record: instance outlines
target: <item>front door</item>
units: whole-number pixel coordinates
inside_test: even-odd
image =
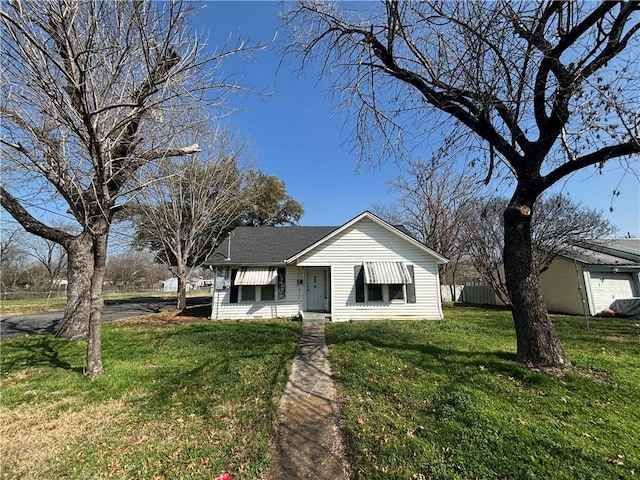
[[[323,267],[312,267],[307,269],[307,311],[328,311],[329,272],[327,268]]]

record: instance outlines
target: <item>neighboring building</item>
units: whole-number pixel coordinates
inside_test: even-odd
[[[606,310],[616,300],[640,297],[640,239],[601,239],[581,242],[568,247],[565,251],[554,259],[549,268],[540,275],[543,296],[549,311],[561,313],[595,315]]]
[[[174,292],[178,292],[178,277],[172,277],[165,280],[162,284],[161,291],[167,293]],[[191,280],[187,280],[185,287],[185,292],[192,292],[195,288],[195,283]]]
[[[213,290],[212,319],[239,319],[308,316],[315,312],[334,321],[378,319],[442,319],[438,265],[448,261],[402,230],[391,225],[369,212],[365,212],[339,227],[315,227],[293,226],[269,227],[237,227],[205,263],[216,270],[215,278],[223,277],[224,288]]]

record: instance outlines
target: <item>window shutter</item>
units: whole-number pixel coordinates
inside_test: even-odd
[[[238,303],[238,287],[235,283],[236,276],[239,270],[235,269],[231,269],[231,278],[230,295],[230,299],[229,303]]]
[[[365,299],[364,267],[361,265],[354,266],[355,284],[355,299],[356,303],[364,303]]]
[[[416,303],[415,277],[414,274],[414,265],[406,265],[411,279],[411,283],[406,284],[407,303]]]

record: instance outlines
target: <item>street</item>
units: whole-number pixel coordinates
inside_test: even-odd
[[[57,324],[61,321],[63,314],[62,310],[57,311],[37,312],[7,315],[0,318],[0,338],[30,334],[53,333]],[[119,319],[172,310],[177,302],[175,298],[140,297],[129,301],[118,303],[106,303],[103,312],[103,324]],[[187,297],[187,303],[189,307],[208,304],[212,301],[210,294],[196,297]]]

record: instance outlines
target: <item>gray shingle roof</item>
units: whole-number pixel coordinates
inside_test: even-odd
[[[640,238],[621,238],[617,239],[595,239],[586,241],[585,245],[594,250],[604,253],[640,263]]]
[[[280,226],[272,227],[266,226],[264,227],[238,227],[232,231],[229,237],[225,239],[212,255],[205,261],[205,265],[217,265],[242,264],[246,265],[267,264],[278,264],[320,240],[339,227],[333,226]],[[230,260],[226,260],[229,250],[230,252]],[[228,251],[230,239],[231,245]]]
[[[561,255],[578,261],[586,264],[597,265],[638,265],[640,262],[640,239],[597,239],[584,241],[568,246]]]

